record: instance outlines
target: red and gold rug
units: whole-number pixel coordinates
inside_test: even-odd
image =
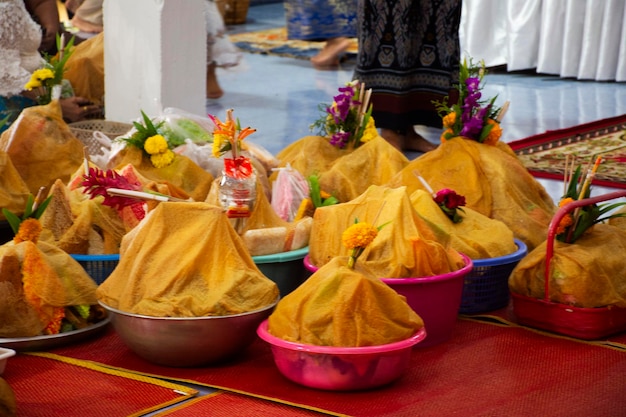
[[[287,34],[286,27],[282,27],[254,32],[248,32],[229,35],[229,40],[243,51],[253,53],[282,56],[300,59],[309,59],[320,51],[324,47],[324,42],[314,42],[298,40],[291,40],[287,39]],[[346,52],[346,58],[351,58],[355,57],[358,51],[357,39],[352,39],[352,43]]]
[[[584,166],[598,156],[602,156],[603,162],[594,180],[594,184],[607,187],[626,188],[626,115],[624,115],[564,129],[552,131],[509,143],[525,167],[536,177],[555,179],[563,179],[567,155],[575,156],[577,164]]]

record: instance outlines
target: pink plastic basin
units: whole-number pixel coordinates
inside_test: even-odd
[[[418,347],[427,347],[439,344],[451,338],[457,318],[461,303],[465,277],[473,269],[473,261],[465,255],[461,254],[465,263],[464,267],[450,273],[427,277],[395,278],[381,278],[381,280],[391,287],[398,293],[405,296],[408,304],[424,321],[428,334],[426,340]],[[317,271],[317,267],[311,263],[309,255],[306,255],[303,261],[306,268],[313,272]]]
[[[339,347],[310,345],[285,341],[268,333],[268,321],[264,320],[259,326],[257,330],[259,337],[270,344],[275,363],[278,369],[285,377],[294,382],[305,386],[324,390],[345,391],[370,389],[388,384],[401,377],[408,367],[413,347],[426,338],[426,331],[423,327],[414,335],[402,341],[383,345],[359,347]]]

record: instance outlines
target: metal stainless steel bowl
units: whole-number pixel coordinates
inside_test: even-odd
[[[128,348],[141,357],[153,363],[174,367],[192,367],[212,364],[230,359],[240,353],[255,340],[257,326],[269,316],[278,301],[278,297],[275,302],[261,309],[244,313],[226,316],[184,317],[157,317],[134,314],[121,311],[99,302],[110,314],[112,325]]]

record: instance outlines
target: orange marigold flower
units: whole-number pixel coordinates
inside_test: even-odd
[[[44,334],[51,335],[60,333],[63,318],[65,317],[65,308],[61,307],[55,307],[53,311],[53,315],[50,322],[48,323],[43,332]]]
[[[345,247],[349,249],[360,248],[364,248],[374,240],[378,233],[378,229],[375,227],[365,222],[360,222],[354,224],[344,231],[342,235],[342,241]]]
[[[323,190],[320,190],[320,196],[322,199],[326,199],[331,197],[333,196],[329,193]]]
[[[29,218],[21,222],[18,232],[14,237],[14,242],[18,243],[26,241],[30,241],[36,243],[42,231],[42,226],[38,219],[33,218]]]
[[[561,199],[559,203],[559,207],[562,207],[574,201],[574,199],[570,197],[565,198]]]
[[[451,112],[444,116],[442,120],[444,128],[451,128],[454,124],[456,120],[456,114],[455,112]]]
[[[40,293],[44,287],[47,293],[62,294],[65,290],[61,281],[56,273],[42,258],[35,244],[31,242],[25,242],[26,246],[24,252],[24,260],[22,266],[22,277],[24,297],[28,304],[34,309],[38,316],[45,332],[59,331],[60,327],[60,321],[64,316],[64,307],[50,305],[41,297]]]
[[[567,228],[573,225],[574,221],[573,222],[573,217],[568,213],[560,221],[555,234],[559,235],[563,233],[567,230]]]
[[[493,126],[490,131],[489,133],[484,140],[483,143],[490,145],[495,145],[498,141],[500,138],[502,134],[502,130],[499,123],[492,119],[488,119],[487,124]]]
[[[453,135],[453,133],[454,133],[452,129],[448,128],[442,134],[440,138],[440,140],[442,143],[446,142],[447,138]]]

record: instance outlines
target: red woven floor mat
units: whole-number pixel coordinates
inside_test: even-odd
[[[280,375],[274,365],[269,347],[259,339],[237,360],[220,366],[192,369],[168,368],[147,363],[124,347],[116,334],[110,330],[97,340],[55,350],[57,354],[92,360],[117,367],[189,381],[263,397],[353,416],[477,416],[626,416],[626,351],[598,346],[565,338],[549,336],[520,327],[494,325],[467,320],[459,320],[451,341],[433,347],[415,350],[408,373],[391,386],[369,392],[335,393],[304,388],[290,382]]]
[[[224,391],[220,391],[215,394],[196,398],[159,415],[159,416],[178,417],[197,417],[201,416],[222,417],[250,417],[269,416],[292,417],[320,417],[326,415],[321,413],[271,401],[260,401],[256,398],[232,393]]]
[[[111,374],[98,370],[99,366],[92,369],[48,358],[23,354],[10,358],[3,376],[15,393],[19,416],[30,417],[65,417],[74,416],[107,417],[137,415],[189,398],[176,392],[169,386],[164,386],[163,381],[153,380],[153,383]],[[175,387],[190,390],[184,387]]]

